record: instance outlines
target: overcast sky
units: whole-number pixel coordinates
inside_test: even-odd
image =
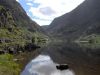
[[[32,20],[36,21],[39,25],[49,25],[54,18],[62,15],[71,11],[84,1],[85,0],[17,0],[22,6],[25,10]]]

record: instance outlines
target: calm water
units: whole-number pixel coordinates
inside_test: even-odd
[[[86,48],[80,47],[79,45],[72,43],[66,43],[62,42],[64,43],[56,43],[50,44],[46,47],[42,48],[36,51],[38,52],[37,57],[36,56],[34,60],[33,58],[26,66],[24,70],[22,71],[21,75],[100,75],[100,49],[96,49]],[[70,69],[62,71],[56,69],[55,65],[57,64],[55,63],[60,64],[68,64],[70,68]],[[31,58],[33,57],[34,58],[34,54],[33,53],[29,55],[27,59],[31,57]]]
[[[22,75],[75,75],[74,72],[68,69],[69,70],[65,70],[61,71],[56,69],[56,65],[49,56],[45,55],[40,55],[34,59],[29,63],[21,74]]]

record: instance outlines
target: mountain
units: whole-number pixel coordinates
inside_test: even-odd
[[[85,1],[72,11],[61,16],[54,19],[53,21],[47,29],[47,31],[51,34],[56,37],[60,37],[68,39],[74,39],[78,38],[82,36],[90,35],[94,33],[95,34],[100,34],[100,29],[99,31],[100,27],[100,14],[99,16],[100,12],[100,0],[85,0]]]
[[[29,18],[24,10],[18,2],[15,1],[17,0],[0,0],[0,5],[1,5],[7,9],[8,10],[9,10],[12,15],[14,20],[16,24],[17,25],[21,27],[24,27],[31,31],[37,31],[35,30],[39,31],[43,31],[39,25],[35,22],[33,21]]]
[[[28,52],[32,51],[30,50],[35,50],[36,48],[40,48],[41,44],[46,43],[47,36],[44,34],[44,30],[35,22],[33,21],[29,18],[24,10],[18,2],[15,1],[17,0],[0,0],[0,75],[20,75],[21,70],[22,66],[23,65],[16,62],[17,60],[19,61],[23,55],[23,52],[27,51]],[[20,56],[21,54],[21,57],[17,58],[18,54]],[[23,62],[23,59],[22,60]]]
[[[7,53],[21,51],[19,50],[23,50],[23,51],[30,47],[31,47],[32,50],[33,48],[37,46],[33,45],[36,44],[38,41],[39,43],[43,41],[41,40],[44,40],[46,36],[45,37],[44,31],[37,23],[33,21],[29,18],[24,10],[19,3],[15,0],[0,0],[0,54],[7,52]]]
[[[45,25],[41,26],[45,31],[47,29],[49,25]]]

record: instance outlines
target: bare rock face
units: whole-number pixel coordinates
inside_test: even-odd
[[[99,29],[100,27],[100,14],[99,16],[100,10],[100,0],[86,0],[81,4],[77,7],[77,8],[70,12],[63,15],[59,17],[54,19],[54,20],[47,29],[49,33],[55,36],[63,37],[71,39],[81,37],[79,36],[86,35],[94,33],[98,33],[99,35],[100,31]]]

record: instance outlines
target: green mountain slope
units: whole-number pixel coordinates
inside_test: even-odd
[[[24,27],[30,30],[31,31],[41,31],[39,32],[43,31],[39,25],[35,22],[33,21],[29,18],[24,10],[18,2],[15,1],[17,0],[0,0],[0,5],[4,6],[6,9],[10,10],[10,11],[12,14],[14,20],[17,26]]]
[[[20,65],[15,62],[14,59],[13,55],[9,55],[12,54],[16,54],[21,53],[25,51],[29,51],[32,50],[37,47],[40,47],[40,45],[39,45],[41,42],[46,43],[47,36],[43,34],[45,33],[44,32],[42,28],[36,23],[29,18],[26,13],[18,2],[15,1],[17,0],[0,0],[0,75],[19,75],[21,70],[21,69]]]
[[[44,39],[45,37],[43,29],[37,24],[28,17],[26,13],[23,9],[18,2],[15,1],[17,0],[0,0],[0,49],[1,51],[6,50],[8,50],[10,46],[14,48],[15,50],[17,46],[23,47],[27,45],[29,43],[33,43],[37,41],[40,41],[40,39]],[[39,38],[33,42],[33,38],[36,39],[34,38]]]

